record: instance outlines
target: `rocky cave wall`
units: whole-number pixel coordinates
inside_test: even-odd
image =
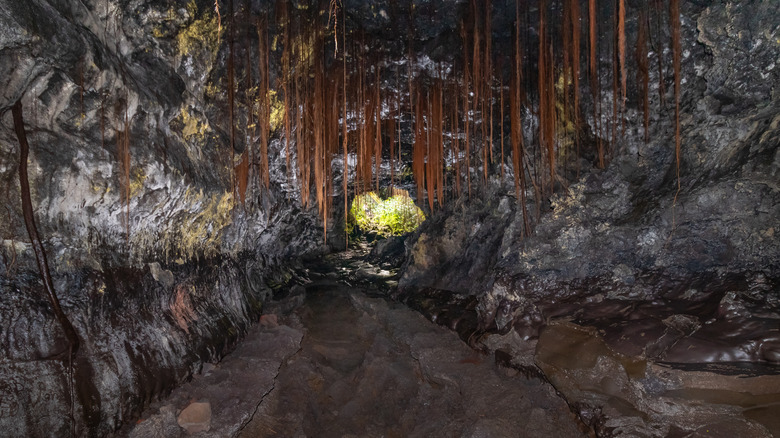
[[[259,315],[264,302],[291,279],[297,257],[323,251],[323,236],[314,214],[300,209],[294,192],[283,186],[284,158],[277,142],[272,144],[271,185],[260,191],[255,173],[252,194],[241,204],[232,188],[233,160],[254,139],[245,126],[237,129],[235,151],[230,150],[225,74],[227,59],[224,28],[219,29],[212,2],[106,1],[8,1],[0,2],[0,115],[0,181],[2,196],[0,292],[0,429],[9,436],[104,436],[139,415],[149,402],[190,377],[205,362],[218,362]],[[35,219],[51,268],[56,292],[81,341],[70,376],[68,361],[51,358],[68,350],[68,343],[46,297],[22,216],[19,174],[19,145],[9,108],[21,99],[26,134],[30,144],[29,177]]]
[[[497,361],[541,375],[554,385],[576,413],[601,436],[683,436],[696,430],[764,437],[778,433],[770,412],[763,419],[741,409],[720,411],[707,407],[704,396],[690,396],[693,402],[666,396],[670,393],[736,391],[755,397],[776,392],[776,368],[780,360],[780,245],[776,235],[780,213],[780,104],[778,90],[779,6],[771,2],[681,2],[682,66],[680,188],[676,176],[672,72],[665,69],[665,104],[658,97],[658,72],[650,68],[651,114],[649,141],[645,143],[640,102],[629,97],[625,119],[626,133],[617,143],[618,152],[603,170],[583,162],[582,177],[540,202],[541,215],[532,219],[533,232],[526,236],[523,215],[509,181],[497,181],[476,196],[448,205],[406,241],[406,257],[397,297],[437,322],[450,327],[475,348],[494,353]],[[629,47],[636,39],[636,24],[629,18]],[[766,425],[730,419],[735,413]],[[728,396],[717,402],[729,406]]]
[[[777,48],[778,25],[771,19],[778,6],[760,2],[729,2],[706,5],[682,4],[682,83],[681,110],[682,147],[679,194],[675,174],[673,101],[670,71],[666,71],[666,102],[662,106],[657,97],[652,101],[649,141],[644,143],[640,108],[636,99],[630,99],[625,119],[626,133],[617,146],[619,151],[605,170],[587,167],[582,178],[540,202],[542,211],[531,237],[523,237],[523,217],[506,179],[486,188],[483,195],[448,206],[407,243],[410,258],[399,287],[403,289],[439,288],[466,295],[476,295],[483,299],[485,324],[490,325],[498,304],[524,300],[524,294],[560,294],[564,298],[589,285],[597,285],[613,295],[652,295],[654,291],[637,286],[647,274],[672,279],[723,277],[732,274],[777,279],[779,246],[777,239],[779,139]],[[658,93],[658,73],[650,71],[651,96]]]

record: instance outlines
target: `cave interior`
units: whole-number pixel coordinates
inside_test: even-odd
[[[648,0],[0,0],[0,190],[5,208],[0,213],[0,429],[12,436],[173,436],[133,434],[128,428],[173,392],[229,356],[258,324],[308,333],[295,314],[317,283],[335,279],[370,290],[371,297],[410,309],[458,336],[482,361],[552,387],[585,436],[780,436],[780,103],[780,1]],[[413,232],[396,224],[369,232],[356,225],[353,200],[370,193],[377,203],[389,198],[414,201],[411,214],[426,219]],[[386,426],[400,436],[432,436]],[[405,321],[394,306],[383,312]],[[459,431],[456,436],[498,436]]]

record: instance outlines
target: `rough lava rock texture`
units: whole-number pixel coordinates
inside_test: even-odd
[[[262,403],[275,388],[277,376],[286,362],[292,360],[300,349],[304,333],[300,330],[283,324],[269,328],[260,326],[252,327],[239,347],[229,356],[217,365],[203,368],[192,381],[176,389],[164,401],[155,402],[139,422],[120,431],[117,435],[136,438],[199,436],[216,438],[235,436],[249,423]],[[173,416],[178,411],[178,417]]]
[[[545,375],[579,414],[603,436],[687,436],[708,430],[726,436],[737,429],[747,436],[769,436],[780,433],[776,421],[767,419],[779,415],[780,367],[777,354],[780,319],[780,241],[776,237],[780,212],[780,100],[778,94],[779,5],[773,2],[682,2],[681,186],[678,194],[676,181],[671,75],[667,79],[666,107],[655,99],[649,142],[645,142],[640,117],[626,119],[626,135],[617,146],[621,151],[604,170],[583,168],[583,177],[538,206],[529,201],[529,211],[541,210],[530,237],[524,236],[523,217],[508,183],[491,185],[479,195],[444,209],[407,240],[407,261],[400,280],[398,296],[437,322],[450,326],[475,347],[495,351],[515,366]],[[742,398],[724,389],[745,382]],[[749,408],[763,404],[767,400],[764,416],[750,414]],[[657,73],[651,73],[650,84],[658,82]]]
[[[326,280],[309,284],[307,302],[295,312],[306,331],[299,352],[288,360],[280,371],[273,391],[263,400],[253,418],[240,433],[238,437],[337,436],[405,436],[409,437],[486,436],[568,437],[587,436],[562,400],[556,396],[552,387],[534,379],[516,378],[511,370],[503,370],[493,364],[492,357],[475,352],[462,343],[454,334],[429,322],[403,305],[367,295],[370,291]]]
[[[242,205],[232,191],[233,160],[253,139],[245,128],[237,129],[235,150],[230,149],[225,90],[226,46],[210,1],[166,2],[151,0],[112,1],[4,0],[0,2],[0,187],[3,201],[0,223],[0,427],[4,436],[105,436],[139,415],[146,405],[190,378],[203,362],[216,362],[231,349],[260,314],[263,303],[295,282],[295,259],[323,251],[321,228],[313,214],[296,209],[296,193],[279,181],[285,159],[278,141],[272,143],[274,172],[269,189],[259,190],[256,173],[251,175],[248,200]],[[9,108],[18,100],[22,102],[25,131],[30,144],[29,174],[35,218],[64,312],[72,322],[82,342],[70,374],[68,362],[48,359],[69,346],[45,296],[22,216],[18,171],[20,150]],[[236,125],[246,126],[246,107],[237,104]]]

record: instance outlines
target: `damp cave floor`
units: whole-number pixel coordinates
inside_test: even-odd
[[[497,365],[492,357],[472,350],[454,332],[434,324],[406,306],[388,300],[368,285],[351,285],[341,279],[361,269],[352,263],[360,257],[344,253],[313,268],[301,303],[289,313],[264,316],[230,355],[163,399],[154,403],[142,420],[125,435],[133,437],[209,436],[225,437],[575,437],[590,434],[549,384]],[[176,416],[192,402],[209,402],[211,411],[209,430],[188,435],[177,423]],[[391,283],[392,274],[385,271]]]

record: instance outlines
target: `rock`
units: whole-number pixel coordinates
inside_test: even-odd
[[[298,284],[294,284],[290,289],[290,295],[292,296],[305,295],[306,291],[306,288],[302,285]]]
[[[261,316],[259,322],[261,327],[268,328],[278,327],[278,318],[276,314],[266,314]]]
[[[209,402],[193,402],[180,413],[177,419],[179,426],[185,430],[188,434],[192,434],[209,430],[211,426],[211,406]]]
[[[780,375],[750,375],[757,369],[748,364],[730,366],[726,364],[705,370],[702,364],[692,364],[686,367],[655,364],[639,356],[629,356],[615,352],[606,344],[596,330],[588,329],[566,322],[556,322],[544,328],[537,344],[536,363],[545,375],[568,402],[583,409],[598,410],[604,426],[611,436],[670,436],[673,431],[685,432],[678,436],[734,436],[769,437],[778,432],[775,419],[780,411],[776,404],[780,397]],[[681,331],[691,326],[692,320],[684,315],[676,315],[668,321],[682,326]],[[601,423],[597,421],[592,424],[598,428]]]
[[[701,324],[697,317],[688,315],[676,314],[670,316],[663,320],[664,325],[677,330],[686,336],[690,335],[701,327]]]
[[[273,299],[266,303],[263,309],[266,314],[287,315],[302,304],[306,297],[306,289],[303,285],[295,284],[289,287],[280,287],[274,294]]]
[[[161,407],[158,413],[149,417],[148,419],[141,421],[134,427],[128,435],[129,438],[172,438],[180,436],[182,432],[177,423],[175,412],[175,408],[171,405],[166,405]]]
[[[762,359],[766,361],[771,363],[780,364],[780,336],[773,338],[762,343],[760,350],[761,351]]]
[[[203,364],[203,375],[175,389],[163,400],[152,403],[152,412],[160,405],[172,405],[186,408],[180,412],[178,419],[173,415],[173,424],[178,433],[166,435],[166,438],[187,434],[194,434],[202,438],[219,438],[235,436],[244,424],[249,421],[266,395],[274,388],[275,378],[282,364],[300,348],[300,342],[303,337],[302,332],[282,324],[273,330],[264,330],[256,324],[249,332],[241,343],[215,367],[209,364]],[[135,426],[135,428],[143,427],[145,422]],[[151,415],[152,419],[159,414]]]
[[[174,283],[174,277],[173,273],[169,270],[162,269],[158,262],[153,262],[148,265],[151,273],[154,279],[162,285],[167,288],[171,288]]]
[[[210,363],[207,362],[202,365],[201,370],[201,374],[202,376],[206,376],[210,375],[213,370],[216,369],[217,365]]]
[[[233,122],[225,116],[227,45],[214,24],[212,7],[172,7],[174,1],[0,0],[0,113],[22,98],[31,145],[30,178],[37,219],[65,310],[85,339],[74,378],[79,388],[77,426],[84,435],[106,436],[146,401],[187,380],[201,360],[219,360],[257,320],[268,296],[289,284],[289,275],[265,281],[271,267],[322,249],[323,233],[315,210],[305,208],[279,134],[268,142],[270,184],[263,191],[248,193],[246,209],[236,203],[234,168],[225,161],[246,151],[248,107],[239,104]],[[652,50],[662,73],[650,72],[653,87],[666,83],[666,106],[652,93],[649,143],[640,138],[639,106],[632,92],[622,113],[620,142],[608,142],[611,161],[605,169],[590,169],[597,131],[584,116],[576,130],[583,132],[582,180],[568,177],[570,151],[561,149],[560,188],[527,189],[528,205],[520,205],[508,176],[472,198],[445,205],[407,245],[411,259],[398,287],[450,290],[489,311],[464,311],[458,302],[438,309],[419,299],[420,307],[466,336],[498,325],[521,340],[534,339],[547,319],[564,316],[584,324],[630,322],[610,343],[621,341],[628,353],[639,355],[653,337],[655,356],[671,362],[734,359],[780,363],[776,305],[764,306],[763,297],[777,296],[780,201],[778,188],[780,128],[777,50],[779,2],[706,1],[682,2],[681,186],[676,191],[671,102],[671,67],[666,43]],[[17,436],[66,435],[70,426],[66,407],[73,401],[63,383],[60,362],[38,360],[64,350],[64,340],[40,291],[39,279],[21,216],[15,136],[7,114],[0,126],[0,192],[4,195],[0,223],[0,340],[0,431]],[[648,316],[642,314],[646,303],[661,301],[667,291],[701,276],[765,271],[769,287],[755,296],[727,295],[714,324],[707,300]],[[414,47],[437,48],[424,59],[451,60],[463,7],[433,8],[437,20],[429,24],[427,8],[422,14],[393,14],[393,24],[413,15],[422,20]],[[404,54],[402,39],[382,38],[397,31],[378,1],[350,2],[350,14],[367,31],[369,51],[381,44]],[[590,316],[583,305],[597,293],[616,302],[613,318]],[[511,2],[495,2],[497,51],[511,36],[504,11]],[[252,58],[254,43],[241,36],[234,49]],[[304,294],[294,290],[279,315],[303,301]],[[233,152],[225,149],[234,127],[240,127]],[[133,146],[125,157],[113,146],[125,140]],[[406,145],[413,129],[401,119],[401,134]],[[654,284],[646,278],[674,277],[676,284]],[[705,285],[698,285],[689,302],[707,296]],[[634,41],[637,20],[630,16],[628,41]],[[334,211],[345,201],[334,183]],[[528,135],[539,122],[526,110]],[[241,87],[236,98],[246,104],[250,87]],[[249,17],[273,2],[254,2]],[[262,260],[245,266],[234,254]],[[436,61],[419,65],[431,78]],[[402,54],[387,64],[412,65]],[[182,279],[180,293],[171,295],[175,279]],[[251,79],[242,63],[235,76]],[[529,157],[542,157],[530,141]],[[583,111],[595,107],[583,94]],[[683,312],[694,319],[665,317]]]
[[[550,386],[536,379],[508,378],[498,371],[490,358],[474,352],[451,332],[426,321],[417,313],[397,303],[364,295],[369,290],[346,287],[319,287],[315,283],[304,307],[298,313],[307,332],[300,349],[280,370],[272,391],[260,405],[251,420],[238,434],[239,438],[266,436],[302,437],[306,436],[363,437],[383,436],[416,437],[577,437],[586,435],[580,431],[565,402],[556,396]]]
[[[389,265],[391,267],[398,267],[404,261],[405,249],[405,245],[404,243],[406,239],[404,236],[392,236],[378,241],[369,255],[369,259],[378,264],[381,263]]]

